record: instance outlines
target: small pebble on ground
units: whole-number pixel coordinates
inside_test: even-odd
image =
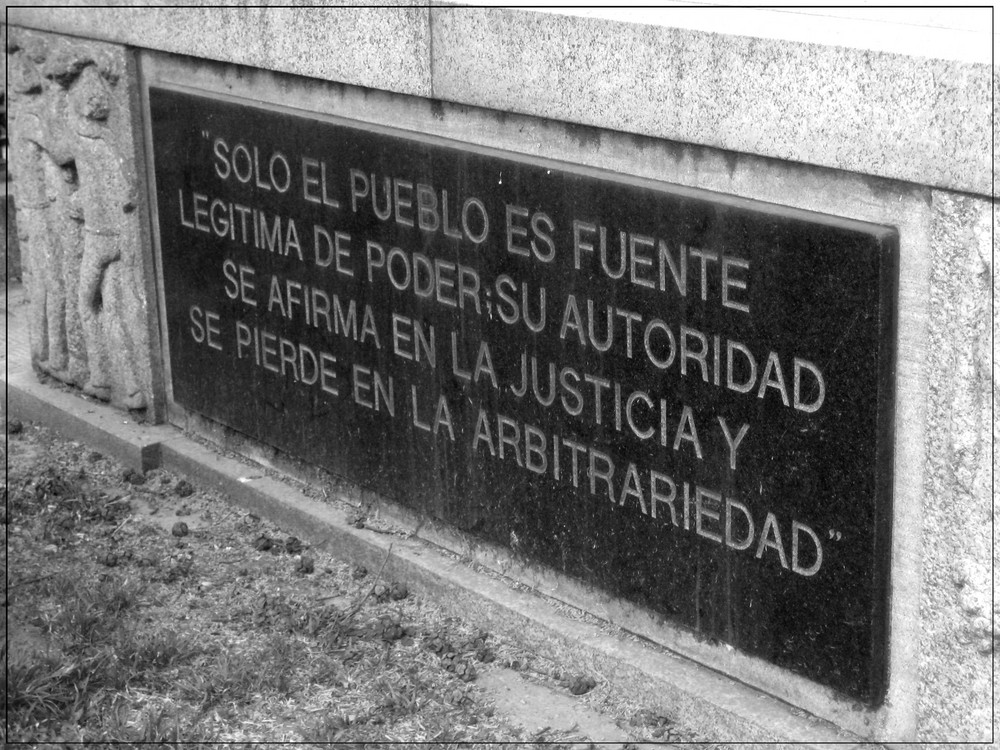
[[[141,485],[145,483],[146,479],[143,474],[131,468],[127,468],[123,473],[123,479],[130,484],[135,485]]]

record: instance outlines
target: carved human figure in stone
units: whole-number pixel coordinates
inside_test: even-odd
[[[49,322],[49,357],[39,364],[40,368],[64,382],[83,387],[89,376],[87,349],[77,303],[77,288],[83,251],[82,216],[78,201],[79,182],[75,162],[74,136],[68,123],[68,99],[64,82],[79,72],[78,64],[62,50],[54,50],[40,67],[45,81],[47,130],[42,161],[49,201],[48,220],[47,287],[55,291]],[[59,330],[58,340],[53,332],[57,326]]]
[[[136,182],[126,165],[131,142],[118,143],[115,128],[127,127],[127,114],[122,115],[114,89],[119,79],[118,58],[110,51],[14,30],[8,35],[11,133],[10,156],[24,261],[24,276],[31,306],[32,362],[36,368],[100,398],[134,409],[145,407],[147,395],[142,382],[146,355],[146,315],[141,267],[138,261],[139,228],[136,213]]]
[[[23,38],[15,32],[8,40],[10,86],[12,91],[10,159],[13,173],[16,205],[19,211],[18,231],[24,252],[24,275],[30,294],[32,362],[41,370],[67,383],[83,385],[87,378],[87,357],[75,299],[82,243],[79,216],[74,208],[77,180],[66,124],[66,96],[63,88],[48,78],[47,68],[52,63],[48,45],[38,37]]]
[[[50,271],[55,262],[49,227],[50,196],[46,186],[45,153],[50,123],[43,78],[39,67],[47,55],[46,45],[39,39],[23,40],[12,34],[8,40],[8,52],[13,55],[8,70],[11,99],[10,156],[16,203],[19,215],[17,224],[20,244],[24,250],[24,276],[30,291],[32,362],[46,370],[50,362],[59,368],[61,356],[65,353],[53,291],[48,281],[57,276]]]
[[[78,289],[78,303],[89,363],[89,375],[84,391],[105,399],[110,397],[113,371],[124,380],[124,406],[133,409],[143,408],[147,403],[142,388],[136,377],[134,365],[143,355],[141,343],[135,340],[126,323],[144,309],[141,279],[136,277],[134,265],[125,262],[128,248],[137,244],[135,183],[124,173],[119,153],[107,124],[111,99],[109,86],[117,82],[119,75],[112,60],[98,56],[97,60],[85,56],[77,58],[73,65],[80,71],[69,83],[68,91],[70,127],[75,136],[73,148],[79,180],[78,200],[83,220],[83,246]]]
[[[89,367],[86,344],[77,299],[77,288],[81,267],[84,244],[82,234],[83,217],[78,200],[78,179],[74,161],[60,167],[59,174],[61,181],[58,188],[56,204],[59,208],[58,216],[52,217],[56,232],[62,243],[61,253],[62,257],[63,287],[66,291],[65,312],[65,332],[68,360],[68,368],[62,380],[82,388],[89,378]]]

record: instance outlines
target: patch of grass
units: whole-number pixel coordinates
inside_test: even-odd
[[[76,742],[174,747],[195,743],[248,748],[259,743],[350,743],[357,748],[416,743],[468,748],[495,747],[496,741],[570,742],[570,733],[551,731],[530,736],[494,710],[488,693],[476,687],[478,673],[502,665],[544,677],[554,667],[510,641],[493,637],[412,594],[393,595],[395,582],[381,578],[384,566],[369,572],[318,549],[308,550],[316,565],[308,575],[301,570],[284,531],[201,490],[182,499],[174,492],[178,480],[167,472],[151,473],[140,490],[123,483],[122,466],[51,438],[40,447],[43,431],[32,428],[21,442],[7,487],[17,522],[7,524],[11,566],[7,613],[18,642],[30,644],[12,661],[3,692],[9,736],[0,739],[34,744]],[[168,535],[176,514],[200,530],[181,541]],[[262,535],[277,541],[269,552],[255,545]]]
[[[115,693],[107,696],[100,706],[98,711],[94,711],[98,718],[98,726],[94,733],[94,737],[87,737],[90,739],[120,743],[131,741],[134,733],[127,723],[131,713],[131,707],[128,700],[120,693]]]
[[[85,735],[85,726],[91,718],[103,723],[114,694],[132,683],[157,682],[159,674],[201,652],[197,646],[168,626],[150,628],[136,627],[126,616],[139,606],[138,598],[144,588],[139,581],[108,575],[92,583],[74,585],[69,575],[64,573],[46,582],[43,600],[34,602],[32,610],[40,613],[32,620],[60,645],[50,654],[33,651],[11,653],[3,693],[10,739],[40,739],[79,741]],[[158,741],[164,734],[157,729],[163,722],[157,722],[141,734]],[[120,706],[111,715],[111,721],[121,713]]]
[[[97,655],[82,659],[65,660],[54,656],[30,652],[26,654],[11,654],[7,664],[7,678],[3,684],[2,690],[10,739],[23,738],[37,738],[46,735],[58,736],[67,739],[75,739],[73,729],[86,712],[95,683],[99,683],[106,655]]]
[[[88,728],[85,734],[86,741],[130,746],[137,745],[172,748],[181,748],[193,742],[202,746],[213,738],[195,726],[194,717],[167,702],[150,702],[140,707],[131,705],[120,695],[108,699],[102,707],[96,726]]]
[[[139,598],[145,591],[145,584],[135,579],[126,578],[122,579],[107,579],[101,583],[96,600],[103,608],[106,614],[117,617],[137,607]]]
[[[47,583],[44,592],[53,602],[55,610],[46,616],[41,616],[41,622],[49,632],[62,640],[65,648],[72,651],[112,642],[123,615],[137,606],[138,598],[144,589],[144,585],[133,579],[108,576],[93,583],[82,583],[78,580],[63,573]]]
[[[179,698],[197,704],[202,713],[222,704],[244,705],[265,696],[289,697],[294,691],[293,684],[298,673],[304,669],[303,650],[288,637],[273,635],[262,643],[246,648],[228,647],[207,658],[197,660],[181,670],[173,681]]]
[[[23,655],[15,653],[9,655],[6,679],[0,687],[9,719],[16,719],[16,724],[25,725],[37,724],[43,720],[62,717],[78,698],[78,692],[72,679],[73,665],[66,665],[59,658],[35,654]]]
[[[202,653],[202,648],[192,641],[191,637],[180,633],[169,627],[155,627],[150,629],[142,628],[123,629],[116,640],[114,650],[115,655],[120,662],[128,667],[130,672],[140,678],[146,673],[154,673],[165,670],[187,661]]]
[[[53,617],[50,626],[52,631],[66,639],[66,649],[80,648],[95,645],[100,639],[107,639],[110,634],[109,628],[111,624],[106,621],[105,613],[93,606],[93,602],[81,597],[77,597],[68,601]]]
[[[179,719],[171,714],[164,706],[151,708],[143,713],[136,741],[144,743],[169,743],[178,745],[183,737],[186,741],[190,741],[186,732],[182,735]]]
[[[323,649],[311,655],[306,662],[306,668],[302,676],[305,683],[321,686],[332,686],[340,683],[343,678],[343,669],[339,660]]]

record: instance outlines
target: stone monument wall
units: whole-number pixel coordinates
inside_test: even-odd
[[[33,8],[14,4],[8,10],[11,158],[25,277],[33,309],[32,356],[38,370],[118,405],[214,432],[258,455],[298,458],[347,478],[359,496],[411,518],[422,535],[862,737],[873,741],[988,742],[995,736],[996,400],[996,261],[992,94],[996,77],[977,25],[897,24],[890,19],[783,16],[730,9],[701,28],[682,12],[545,12],[437,5],[429,8]],[[618,324],[620,351],[605,336]]]

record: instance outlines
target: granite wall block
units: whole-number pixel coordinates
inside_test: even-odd
[[[998,428],[992,414],[991,399],[999,392],[996,365],[990,346],[990,328],[997,325],[994,273],[997,251],[991,232],[995,209],[988,199],[937,190],[933,193],[931,294],[929,323],[928,394],[921,603],[921,658],[919,683],[918,736],[921,741],[989,742],[992,727],[991,674],[1000,610],[991,595],[997,558],[991,534],[992,522],[997,516],[997,495],[991,495],[991,470],[996,459],[989,448]]]

